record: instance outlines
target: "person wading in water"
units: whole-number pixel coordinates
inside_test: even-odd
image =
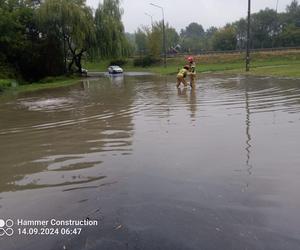
[[[190,86],[193,88],[195,88],[196,71],[196,65],[193,57],[191,56],[190,55],[187,59],[189,64],[190,69],[189,70],[190,82]]]
[[[177,83],[176,87],[179,88],[179,87],[182,82],[184,86],[187,87],[187,83],[185,79],[188,74],[190,69],[189,65],[185,65],[182,69],[180,69],[177,75]]]

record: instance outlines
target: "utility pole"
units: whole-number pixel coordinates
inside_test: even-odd
[[[247,40],[246,57],[246,71],[247,73],[250,69],[250,24],[251,8],[251,0],[248,0],[248,18],[247,35]]]
[[[276,31],[277,33],[278,23],[278,8],[279,0],[277,0],[276,5],[276,19],[275,24],[274,26],[275,30],[273,30],[272,35],[272,48],[274,48],[274,38]]]
[[[162,16],[163,32],[163,43],[164,59],[164,67],[166,67],[166,39],[165,28],[164,15],[164,11],[163,7],[160,6],[152,3],[149,4],[155,7],[160,8],[162,11]]]

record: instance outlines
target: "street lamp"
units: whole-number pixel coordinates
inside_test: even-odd
[[[251,0],[248,0],[248,17],[247,34],[247,40],[246,57],[246,71],[247,73],[250,69],[249,65],[250,63],[250,23],[251,7]]]
[[[150,17],[151,19],[151,24],[153,27],[153,16],[145,12],[144,14]]]
[[[160,8],[162,11],[162,16],[163,32],[163,43],[164,59],[164,67],[166,67],[166,39],[165,30],[164,15],[164,11],[163,7],[160,6],[152,3],[149,4],[155,7]]]

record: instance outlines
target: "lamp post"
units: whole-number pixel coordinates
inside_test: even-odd
[[[153,26],[153,16],[145,12],[144,14],[150,17],[151,19],[151,26]]]
[[[246,71],[247,73],[250,69],[250,65],[249,67],[250,61],[250,23],[251,7],[251,0],[248,0],[248,17],[247,34],[247,40],[246,57]]]
[[[162,11],[162,16],[163,32],[163,43],[164,59],[164,67],[166,67],[166,39],[165,30],[164,15],[164,11],[163,7],[160,6],[152,3],[149,4],[155,7],[160,8]]]

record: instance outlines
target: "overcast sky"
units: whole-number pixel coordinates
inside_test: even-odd
[[[151,18],[145,14],[145,12],[153,16],[153,21],[160,21],[162,16],[161,10],[150,5],[151,2],[161,6],[164,8],[165,16],[165,21],[167,22],[178,31],[185,27],[192,22],[196,22],[202,24],[205,29],[209,28],[211,26],[215,26],[220,27],[225,25],[226,23],[235,21],[247,15],[247,11],[248,1],[246,0],[165,0],[122,0],[122,8],[124,9],[123,22],[125,27],[125,31],[132,33],[138,29],[141,25],[151,25]],[[277,0],[251,0],[252,6],[252,12],[256,12],[267,7],[275,9],[276,8]],[[278,0],[278,11],[280,12],[285,11],[285,7],[293,0]],[[101,0],[87,0],[87,4],[96,9]]]

